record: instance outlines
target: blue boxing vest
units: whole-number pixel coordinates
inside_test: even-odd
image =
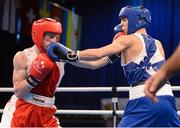
[[[132,84],[137,84],[143,82],[148,79],[151,75],[155,74],[156,71],[164,64],[165,60],[165,58],[161,55],[160,51],[156,45],[155,41],[156,41],[155,39],[147,35],[145,35],[138,33],[133,34],[138,37],[141,41],[143,45],[143,48],[138,56],[131,61],[126,64],[124,64],[124,60],[123,53],[121,55],[121,64],[123,67],[124,72],[127,79],[128,83],[134,85]]]

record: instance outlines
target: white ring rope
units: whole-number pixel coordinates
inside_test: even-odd
[[[73,110],[69,109],[64,109],[62,110],[58,110],[57,109],[56,114],[73,114],[88,115],[112,115],[113,111],[111,110],[75,110],[71,109]],[[118,115],[122,115],[124,112],[124,110],[117,110],[116,113]],[[4,112],[3,111],[3,109],[0,109],[0,113]]]
[[[55,91],[60,92],[112,92],[113,87],[60,87]],[[64,109],[65,110],[60,109],[62,110],[58,110],[57,109],[56,114],[80,114],[84,115],[82,114],[93,115],[112,115],[113,113],[113,111],[111,110],[72,110],[68,109],[70,110]],[[0,92],[13,92],[13,88],[0,87]],[[131,87],[117,87],[117,92],[122,92],[129,91],[129,88]],[[175,91],[180,91],[180,86],[172,86],[172,90]],[[116,113],[118,115],[122,115],[124,112],[124,110],[117,110]],[[180,117],[180,111],[177,111],[177,113]],[[3,111],[3,109],[0,109],[0,113],[4,112]]]
[[[111,110],[78,110],[64,109],[60,109],[62,110],[58,110],[57,109],[56,114],[73,114],[88,115],[112,115],[113,111]],[[125,110],[117,110],[116,113],[118,115],[123,115],[124,111]],[[180,116],[180,111],[177,111],[178,116]],[[0,113],[4,112],[3,111],[3,109],[0,109]]]
[[[58,87],[56,91],[59,92],[112,92],[112,88],[114,87]],[[0,92],[13,92],[13,88],[1,87],[0,90]],[[129,91],[129,87],[117,87],[117,91]]]
[[[56,91],[59,92],[112,92],[113,87],[58,87]],[[124,92],[129,91],[130,87],[115,87],[117,88],[117,92]],[[0,92],[13,92],[13,88],[1,87],[0,88]],[[172,90],[175,91],[180,91],[180,86],[172,86]]]

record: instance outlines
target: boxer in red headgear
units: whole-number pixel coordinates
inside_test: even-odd
[[[13,78],[14,94],[6,105],[3,113],[1,122],[3,128],[14,127],[59,127],[59,121],[54,115],[56,108],[54,105],[54,99],[55,101],[54,95],[55,91],[59,84],[64,74],[64,63],[60,62],[55,62],[50,59],[47,55],[45,49],[51,42],[59,42],[62,31],[61,23],[53,19],[49,18],[44,18],[34,22],[32,26],[32,38],[35,45],[22,51],[17,52],[13,60],[14,69],[13,72]]]
[[[35,45],[22,51],[16,53],[13,60],[14,66],[13,76],[14,94],[6,105],[3,113],[1,123],[3,128],[14,127],[59,127],[59,123],[58,119],[53,116],[57,108],[54,105],[54,99],[55,101],[54,94],[56,89],[60,83],[62,78],[64,74],[64,69],[65,61],[54,62],[58,59],[63,59],[55,56],[51,56],[51,59],[47,56],[46,51],[47,47],[51,45],[61,45],[59,42],[62,31],[61,23],[53,19],[48,18],[44,18],[34,22],[32,26],[32,38]],[[74,65],[80,67],[92,69],[96,69],[101,67],[107,64],[112,63],[117,60],[120,56],[114,55],[107,57],[105,57],[96,61],[80,61],[76,63],[71,63]],[[49,51],[54,52],[52,49]]]

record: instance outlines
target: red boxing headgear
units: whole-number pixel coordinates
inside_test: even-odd
[[[49,18],[44,18],[40,19],[36,21],[32,24],[32,39],[36,46],[43,52],[45,52],[45,48],[43,42],[43,37],[45,32],[50,32],[60,34],[62,33],[62,27],[61,23],[56,21],[56,20]]]

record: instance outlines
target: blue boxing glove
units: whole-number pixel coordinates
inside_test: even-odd
[[[52,42],[46,49],[46,51],[49,57],[54,61],[60,61],[60,59],[65,60],[67,60],[67,55],[68,51],[72,51],[71,50],[65,47],[64,48],[62,44],[61,46],[61,44],[56,42]],[[62,52],[57,52],[60,51]]]
[[[46,49],[46,51],[49,57],[54,61],[65,61],[74,62],[78,61],[78,55],[77,53],[79,52],[73,51],[70,49],[61,44],[56,42],[52,42]]]

